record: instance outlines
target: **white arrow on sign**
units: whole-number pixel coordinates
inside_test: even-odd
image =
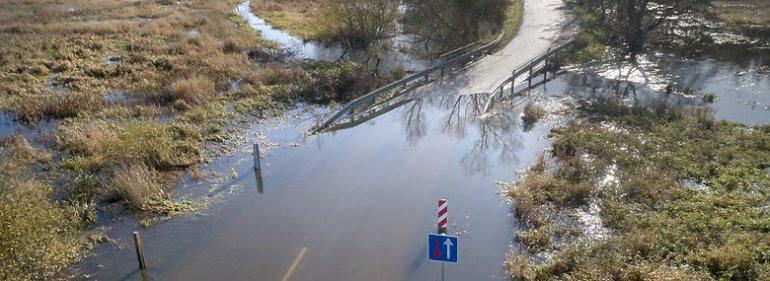
[[[450,239],[447,238],[443,244],[444,245],[446,246],[447,258],[447,259],[451,260],[452,259],[451,254],[451,248],[453,245],[453,244]]]

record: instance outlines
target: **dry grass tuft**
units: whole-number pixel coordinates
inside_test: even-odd
[[[546,115],[546,111],[540,106],[536,104],[533,100],[529,100],[524,107],[522,111],[522,115],[521,117],[524,123],[524,128],[531,128],[535,123]]]
[[[200,76],[192,76],[194,77],[177,80],[168,87],[168,102],[184,101],[187,105],[200,105],[215,98],[215,85],[210,79]]]
[[[120,201],[138,209],[141,209],[153,200],[161,200],[168,199],[168,195],[165,191],[162,181],[161,175],[156,171],[142,163],[133,163],[119,166],[114,173],[111,182],[106,187],[103,195],[105,200],[112,201]]]

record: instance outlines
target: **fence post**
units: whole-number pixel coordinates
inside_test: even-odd
[[[134,231],[132,234],[133,236],[135,249],[140,269],[144,270],[147,268],[143,253],[142,245],[140,235],[138,231]]]
[[[544,72],[544,76],[543,80],[544,84],[547,80],[548,64],[548,59],[550,55],[551,49],[549,48],[546,53],[545,57]]]
[[[254,170],[258,172],[261,171],[260,154],[259,146],[258,141],[254,143],[253,148],[254,168]]]
[[[533,65],[534,61],[532,60],[531,59],[529,66],[528,83],[528,88],[531,88],[532,86],[532,75]]]

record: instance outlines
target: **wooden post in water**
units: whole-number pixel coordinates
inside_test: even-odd
[[[142,245],[140,235],[138,231],[134,231],[132,234],[133,236],[135,249],[140,269],[144,270],[147,268],[143,253]]]
[[[261,194],[264,192],[263,181],[261,171],[255,171],[255,178],[257,186],[258,193]]]
[[[259,146],[258,141],[254,143],[253,148],[254,168],[255,171],[261,171],[260,154]]]

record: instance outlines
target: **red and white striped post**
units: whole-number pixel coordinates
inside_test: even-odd
[[[443,198],[438,200],[438,219],[437,223],[438,231],[439,234],[446,234],[448,221],[448,213],[447,204],[448,206],[446,199],[443,199]]]

